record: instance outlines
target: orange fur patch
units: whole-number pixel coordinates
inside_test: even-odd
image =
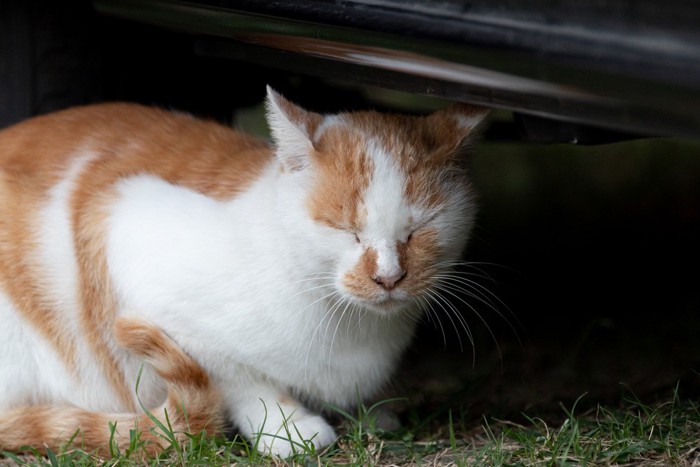
[[[209,378],[205,371],[187,355],[168,337],[157,327],[137,318],[122,318],[116,320],[114,328],[114,335],[120,346],[138,355],[146,357],[152,364],[160,376],[167,381],[172,381],[178,384],[186,384],[196,388],[207,388],[210,384]]]
[[[70,150],[64,141],[52,142],[18,126],[7,129],[0,133],[0,285],[14,303],[15,307],[23,313],[24,317],[55,349],[59,358],[73,374],[78,374],[75,365],[77,351],[70,334],[64,331],[61,317],[51,309],[43,294],[41,273],[31,259],[36,245],[36,233],[32,231],[35,216],[44,206],[48,190],[60,180],[61,172],[66,169],[68,162],[60,156],[53,159],[49,155],[55,151]]]
[[[76,357],[77,349],[60,311],[51,308],[42,288],[42,271],[29,261],[36,247],[35,219],[44,207],[52,187],[62,180],[74,159],[87,154],[95,156],[78,176],[75,189],[71,196],[72,225],[78,263],[82,326],[93,354],[125,407],[134,409],[132,396],[116,358],[110,349],[111,329],[117,306],[109,281],[104,250],[104,205],[113,199],[112,188],[120,179],[139,174],[151,174],[219,200],[232,198],[249,186],[272,160],[272,152],[266,142],[215,123],[180,114],[129,104],[105,104],[72,109],[36,118],[0,131],[0,284],[22,314],[49,342],[69,370],[77,376]]]
[[[399,262],[402,268],[406,273],[400,284],[401,288],[412,294],[418,294],[428,288],[432,283],[431,278],[435,272],[435,263],[440,253],[439,245],[437,241],[438,235],[437,231],[432,229],[424,229],[414,233],[408,243],[398,243]]]
[[[372,248],[366,248],[355,267],[348,271],[343,277],[343,285],[352,293],[358,296],[370,299],[375,297],[378,291],[379,287],[372,279],[377,268],[377,252]]]
[[[463,106],[422,117],[415,117],[368,112],[346,113],[349,125],[340,124],[327,128],[316,144],[313,159],[319,172],[318,180],[307,202],[313,219],[334,228],[352,231],[360,231],[367,213],[361,212],[362,197],[372,179],[373,165],[364,142],[368,140],[375,142],[392,158],[405,178],[404,193],[408,202],[427,208],[435,208],[446,201],[444,190],[447,182],[462,183],[464,173],[459,160],[462,141],[469,132],[460,128],[452,113],[456,112],[463,116],[478,116],[484,109]],[[416,232],[409,243],[396,242],[400,266],[407,272],[400,284],[402,289],[416,292],[425,289],[434,270],[433,264],[439,254],[436,231],[427,230]],[[371,279],[375,276],[377,256],[375,250],[367,249],[362,255],[358,263],[343,279],[344,285],[354,294],[368,298],[376,296],[378,285]]]
[[[372,177],[373,163],[365,153],[365,149],[360,143],[360,138],[355,137],[346,128],[332,127],[325,132],[315,146],[316,150],[312,156],[318,171],[317,181],[310,194],[307,203],[312,218],[316,221],[338,229],[357,231],[362,228],[365,216],[360,207],[363,193],[367,188]]]
[[[347,117],[358,130],[380,144],[385,152],[391,156],[405,177],[405,194],[408,201],[413,204],[419,204],[429,208],[440,205],[445,199],[440,182],[447,177],[454,180],[461,179],[463,174],[460,168],[461,145],[470,132],[460,128],[455,115],[476,117],[484,112],[482,108],[463,105],[459,105],[422,117],[417,117],[369,112],[347,113]]]
[[[104,456],[109,455],[111,442],[122,452],[131,445],[131,430],[139,430],[141,441],[145,442],[143,455],[153,455],[168,446],[157,425],[147,414],[111,414],[87,411],[72,407],[52,407],[35,406],[18,408],[4,412],[0,418],[0,448],[20,453],[27,446],[42,449],[48,448],[56,452],[68,441],[74,437],[73,446],[89,451],[95,451]],[[162,406],[150,411],[163,425],[172,427],[173,434],[180,441],[188,440],[186,433],[197,434],[205,430],[211,435],[219,433],[223,428],[222,405],[220,396],[203,370],[158,328],[138,319],[121,318],[116,321],[115,332],[117,339],[127,350],[143,356],[153,364],[154,368],[169,384],[168,398]],[[111,432],[110,423],[115,425],[115,433]]]
[[[418,295],[431,286],[433,282],[432,277],[436,271],[435,263],[441,251],[437,242],[437,231],[430,229],[425,229],[414,233],[408,243],[397,242],[396,246],[399,257],[399,265],[406,273],[397,286],[412,295]],[[352,294],[369,299],[376,297],[381,287],[373,279],[376,269],[377,255],[375,249],[369,248],[364,251],[356,266],[346,273],[343,278],[343,284]]]

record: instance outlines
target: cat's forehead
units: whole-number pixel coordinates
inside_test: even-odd
[[[424,149],[421,139],[423,123],[421,118],[387,114],[369,111],[362,112],[344,113],[326,116],[313,134],[314,143],[323,146],[325,142],[341,137],[349,141],[360,143],[364,142],[387,150],[387,154],[401,154],[410,148],[417,150]]]
[[[376,113],[377,118],[352,118],[344,115],[329,117],[318,127],[315,144],[317,150],[314,157],[318,171],[318,180],[312,192],[309,205],[313,215],[317,220],[336,227],[358,231],[370,229],[378,236],[391,235],[404,228],[432,208],[439,197],[439,187],[429,173],[435,170],[421,156],[419,148],[399,136],[402,132],[391,131],[385,135],[375,123],[390,123]]]
[[[417,204],[415,199],[409,198],[407,191],[407,177],[395,160],[378,141],[370,140],[367,145],[367,150],[365,154],[372,162],[373,171],[370,181],[363,194],[362,200],[363,212],[365,216],[364,232],[371,237],[384,238],[398,236],[414,222],[416,218],[422,217],[424,207]]]
[[[314,144],[322,156],[333,159],[345,160],[347,164],[354,165],[352,161],[362,161],[357,165],[361,165],[366,169],[382,169],[386,173],[390,167],[399,173],[403,181],[404,195],[413,204],[435,204],[441,202],[440,196],[441,188],[437,180],[446,167],[444,153],[452,149],[442,144],[446,137],[440,133],[446,129],[429,125],[426,118],[386,114],[374,112],[358,112],[327,116],[316,131]]]
[[[432,118],[367,111],[363,112],[343,113],[325,117],[315,130],[313,137],[314,145],[322,152],[333,152],[341,141],[353,149],[355,157],[360,157],[371,149],[378,148],[408,175],[426,175],[430,172],[441,171],[448,156],[455,148],[454,143],[456,130],[454,122]],[[377,150],[369,155],[377,155]]]

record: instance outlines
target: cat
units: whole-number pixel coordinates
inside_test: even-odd
[[[18,452],[33,444],[35,448],[48,448],[56,452],[71,438],[78,437],[79,446],[91,450],[103,449],[103,453],[116,448],[118,453],[133,449],[131,435],[123,436],[124,428],[139,430],[138,447],[143,451],[135,454],[155,455],[171,443],[168,434],[172,434],[179,443],[185,440],[185,431],[196,433],[206,430],[213,434],[222,432],[225,423],[221,409],[221,395],[204,370],[159,329],[151,324],[139,319],[118,317],[114,323],[114,340],[123,348],[146,359],[158,375],[170,384],[166,400],[160,407],[149,410],[150,416],[143,413],[101,413],[63,405],[59,406],[37,405],[3,410],[0,425],[0,447],[5,450]],[[171,425],[180,429],[173,432],[158,431],[158,425],[152,417],[165,426]],[[112,426],[120,430],[113,437]]]
[[[443,275],[459,261],[474,223],[475,197],[464,167],[464,156],[488,110],[460,103],[421,117],[365,111],[323,115],[304,109],[267,87],[266,110],[273,143],[191,115],[128,103],[92,104],[37,117],[0,131],[0,449],[56,447],[74,436],[77,447],[106,450],[111,440],[124,447],[133,428],[149,430],[155,425],[142,408],[163,419],[166,407],[175,431],[219,433],[228,422],[263,453],[286,458],[307,442],[319,449],[334,442],[337,433],[322,415],[327,406],[347,408],[379,394],[413,335],[417,322],[437,294]],[[158,436],[144,435],[158,449]]]

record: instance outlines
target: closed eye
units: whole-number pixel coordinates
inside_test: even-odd
[[[406,238],[406,243],[410,242],[416,233],[424,229],[429,227],[431,223],[439,214],[439,210],[433,210],[432,212],[426,213],[421,217],[423,218],[413,222]]]
[[[354,226],[332,222],[327,222],[328,226],[329,226],[338,232],[343,232],[344,234],[348,234],[352,236],[356,243],[361,243],[358,231]]]

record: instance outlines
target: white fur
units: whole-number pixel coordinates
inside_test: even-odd
[[[73,245],[70,209],[70,198],[78,177],[92,156],[88,149],[83,149],[66,172],[63,179],[50,190],[47,203],[34,220],[36,224],[36,254],[26,260],[39,271],[46,307],[61,314],[61,320],[65,324],[66,340],[76,346],[78,361],[75,369],[66,366],[46,339],[19,317],[14,305],[4,294],[0,292],[0,341],[2,345],[0,359],[0,408],[16,407],[31,404],[43,404],[50,403],[75,405],[89,410],[116,411],[123,408],[112,387],[105,378],[84,339],[84,333],[76,313],[78,309],[77,290],[77,267]]]
[[[330,279],[310,280],[317,276],[344,272],[333,270],[333,259],[326,264],[313,260],[313,251],[303,261],[295,260],[293,252],[313,250],[330,251],[355,247],[323,232],[309,221],[302,201],[290,202],[289,190],[279,191],[279,187],[300,181],[298,175],[280,172],[275,163],[251,188],[227,204],[149,176],[137,176],[119,183],[119,196],[111,208],[108,261],[123,309],[157,323],[209,371],[224,391],[233,418],[249,437],[259,431],[280,430],[274,423],[282,395],[290,393],[344,407],[354,404],[359,396],[372,396],[386,379],[412,333],[412,320],[388,320],[371,312],[363,316],[362,328],[356,324],[360,310],[339,305]],[[309,419],[305,408],[293,405],[284,412],[292,421]],[[323,434],[317,441],[327,443],[332,431],[320,418],[313,418],[317,431]],[[262,427],[264,416],[263,404],[268,408],[266,426]],[[273,452],[285,454],[280,446]],[[338,313],[327,313],[335,307]]]
[[[396,245],[397,241],[405,242],[410,232],[413,216],[417,214],[417,208],[412,208],[405,199],[404,192],[405,177],[399,170],[391,156],[384,151],[377,142],[369,142],[366,154],[370,157],[374,169],[371,181],[364,197],[363,208],[367,215],[365,227],[362,233],[363,241],[377,252],[377,267],[376,276],[381,277],[400,277],[402,272],[399,262],[399,257]]]
[[[78,267],[75,253],[70,205],[72,193],[79,177],[88,163],[97,156],[90,150],[89,144],[80,150],[67,170],[62,180],[50,190],[48,202],[33,221],[37,224],[36,242],[37,246],[36,253],[32,260],[37,268],[41,272],[43,293],[48,307],[55,310],[79,310],[78,289]],[[78,372],[71,371],[61,361],[51,366],[53,374],[49,377],[66,403],[91,410],[108,411],[116,411],[121,409],[121,404],[112,386],[100,371],[100,367],[85,339],[83,330],[77,313],[62,313],[67,339],[77,347]],[[52,350],[48,347],[45,352],[46,358],[54,359]]]
[[[42,338],[36,334],[30,326],[23,322],[10,299],[0,291],[0,341],[3,345],[0,354],[0,404],[0,409],[37,404],[55,399],[56,391],[52,390],[52,384],[44,380],[45,365],[53,363],[60,368],[60,364],[52,352],[46,352],[47,348]],[[66,374],[59,375],[59,380],[66,380]],[[48,360],[40,360],[44,356]]]
[[[45,289],[44,293],[50,301],[49,305],[56,305],[60,308],[77,308],[78,304],[77,293],[77,274],[78,268],[73,241],[71,218],[68,212],[70,197],[75,186],[77,177],[81,174],[85,166],[94,157],[86,147],[74,160],[64,175],[62,180],[50,190],[48,203],[39,212],[34,221],[38,224],[35,241],[37,245],[36,255],[34,260],[47,281],[42,285]]]
[[[486,115],[485,109],[483,112],[472,115],[455,115],[454,117],[456,121],[462,130],[469,131],[477,127],[482,122]]]
[[[316,173],[307,155],[312,141],[299,122],[292,122],[271,96],[268,106],[269,120],[277,142],[278,155],[251,186],[231,200],[222,202],[150,175],[137,175],[121,180],[115,187],[115,196],[105,208],[108,215],[106,250],[108,269],[122,315],[137,315],[157,324],[202,365],[222,391],[228,412],[239,429],[263,451],[284,457],[299,449],[293,445],[309,439],[318,448],[334,440],[335,432],[318,413],[325,403],[348,408],[360,399],[377,395],[411,338],[415,324],[415,305],[411,303],[383,314],[345,289],[340,279],[353,268],[368,245],[377,251],[378,275],[392,276],[400,272],[396,241],[405,241],[414,228],[429,223],[437,229],[448,260],[460,253],[471,223],[470,203],[461,189],[455,189],[444,210],[437,213],[407,202],[403,194],[405,178],[393,160],[375,141],[365,142],[375,170],[361,204],[367,215],[358,245],[351,234],[312,221],[305,202]],[[0,408],[38,402],[68,403],[94,410],[122,410],[85,344],[77,315],[77,269],[71,231],[70,196],[90,154],[86,153],[68,170],[62,182],[54,187],[40,219],[36,262],[46,277],[47,296],[58,313],[68,317],[71,335],[81,355],[76,376],[63,367],[44,340],[21,322],[10,300],[0,292],[0,340],[3,350],[0,356]],[[147,406],[155,406],[164,395],[163,386],[147,367],[139,391]],[[127,368],[129,384],[134,385],[141,361],[125,354],[120,359]],[[334,117],[321,124],[318,131],[344,122]],[[404,298],[405,292],[393,291],[393,298]],[[289,171],[289,158],[300,158]],[[291,445],[277,436],[291,436]]]
[[[306,167],[308,162],[307,156],[312,148],[312,136],[302,122],[292,120],[291,116],[286,113],[282,108],[281,97],[268,87],[267,89],[268,97],[266,101],[267,117],[271,132],[276,141],[282,143],[277,145],[277,154],[283,164],[288,168],[292,170],[300,170]]]

